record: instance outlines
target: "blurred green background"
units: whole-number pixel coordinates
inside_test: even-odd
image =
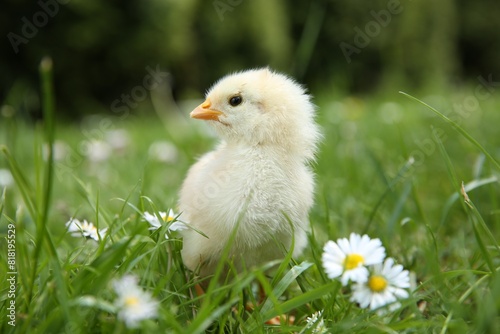
[[[0,30],[4,36],[0,56],[0,101],[28,119],[40,117],[39,92],[37,68],[42,56],[49,55],[54,59],[56,92],[59,118],[71,120],[86,114],[117,112],[123,94],[129,94],[149,73],[146,68],[161,70],[168,85],[161,86],[176,100],[198,98],[216,80],[228,72],[267,65],[296,77],[316,96],[382,93],[395,94],[399,91],[437,93],[450,90],[471,82],[475,85],[479,76],[497,78],[500,71],[500,3],[496,0],[467,1],[463,0],[406,0],[343,1],[311,0],[307,1],[263,0],[139,0],[106,1],[86,0],[4,0],[0,16]],[[149,103],[140,90],[136,90],[136,99],[131,102]]]

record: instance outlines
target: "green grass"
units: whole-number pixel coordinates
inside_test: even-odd
[[[177,238],[164,239],[165,228],[151,232],[139,214],[144,211],[155,212],[175,208],[178,191],[186,171],[198,156],[211,148],[216,141],[203,131],[201,123],[172,113],[158,116],[146,107],[124,120],[110,115],[77,124],[56,124],[51,89],[50,72],[42,70],[45,123],[29,124],[16,117],[3,117],[0,123],[1,168],[9,168],[17,183],[5,189],[0,201],[0,265],[2,276],[0,295],[0,333],[111,333],[136,332],[203,333],[312,332],[305,328],[305,318],[317,311],[323,311],[323,320],[332,333],[485,333],[500,328],[499,238],[500,234],[499,152],[500,97],[496,94],[484,100],[466,117],[457,115],[453,106],[473,96],[474,89],[437,97],[422,97],[435,111],[395,91],[385,97],[357,97],[318,98],[320,123],[325,135],[315,168],[317,175],[316,203],[310,215],[312,230],[309,249],[298,260],[287,256],[270,277],[265,275],[268,264],[249,270],[222,284],[213,280],[203,298],[196,297],[193,289],[197,279],[183,267],[180,255],[182,241]],[[402,301],[402,308],[384,317],[358,307],[349,301],[350,290],[327,278],[321,267],[322,248],[326,241],[348,236],[353,231],[381,239],[389,255],[411,272],[415,285],[409,299]],[[126,274],[136,274],[142,287],[161,302],[157,319],[143,321],[136,331],[128,329],[114,314],[112,281]],[[81,153],[90,138],[103,139],[110,128],[126,130],[130,138],[129,146],[101,162],[91,162]],[[4,273],[9,272],[7,254],[9,224],[15,226],[16,276],[15,292],[16,328],[8,324],[9,283]],[[100,228],[109,227],[102,241],[72,237],[65,231],[65,224],[72,217],[89,220]],[[170,163],[157,162],[147,154],[150,144],[158,140],[171,141],[178,150],[177,161]],[[252,290],[255,282],[260,282],[269,298],[253,311],[245,310],[245,302],[256,302]],[[63,160],[58,160],[57,154],[44,154],[44,146],[54,141],[67,143],[69,151]],[[295,316],[295,324],[267,325],[266,320],[281,313]],[[455,124],[448,122],[442,113],[447,114]]]

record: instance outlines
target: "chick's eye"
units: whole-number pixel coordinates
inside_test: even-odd
[[[232,96],[229,100],[229,104],[232,106],[236,106],[242,103],[242,97],[238,95],[234,95],[236,96]]]

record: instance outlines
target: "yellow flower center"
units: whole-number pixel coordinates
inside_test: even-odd
[[[364,257],[358,254],[350,254],[348,255],[347,255],[344,261],[344,267],[346,270],[350,270],[355,268],[364,263]]]
[[[163,215],[160,217],[164,220],[163,221],[168,223],[169,222],[173,220],[174,218],[174,216],[171,216],[167,214]]]
[[[130,306],[134,306],[138,304],[139,303],[139,299],[136,297],[127,297],[125,300],[125,305]]]
[[[380,292],[384,290],[387,286],[387,281],[384,277],[376,275],[372,276],[371,276],[368,281],[368,286],[372,291],[376,292]]]

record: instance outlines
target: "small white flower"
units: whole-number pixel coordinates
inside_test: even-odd
[[[394,265],[394,260],[388,257],[383,264],[374,265],[371,274],[366,282],[358,283],[353,286],[353,294],[350,300],[358,303],[362,309],[368,307],[372,310],[378,309],[390,303],[389,311],[393,311],[401,306],[397,300],[408,298],[409,294],[407,290],[410,286],[409,272],[404,269],[402,265]],[[379,310],[379,314],[383,314],[385,310]]]
[[[130,143],[130,139],[129,135],[127,131],[123,129],[116,129],[108,131],[107,131],[105,135],[106,142],[110,145],[113,150],[119,151],[123,151],[128,147]]]
[[[140,321],[146,319],[155,318],[157,314],[158,303],[149,292],[143,290],[138,286],[136,277],[130,275],[126,275],[120,279],[113,282],[114,289],[118,296],[118,297],[114,304],[119,309],[118,314],[118,318],[124,321],[127,327],[132,328],[138,327]]]
[[[324,252],[322,256],[323,266],[327,275],[331,280],[340,276],[341,281],[344,286],[350,281],[361,283],[366,282],[369,272],[365,266],[381,263],[385,257],[385,251],[379,239],[371,239],[366,235],[360,236],[359,234],[351,233],[349,241],[347,238],[338,239],[336,243],[332,241],[328,241],[324,247]]]
[[[99,140],[92,140],[88,142],[85,142],[85,152],[88,159],[93,162],[101,162],[107,160],[110,156],[112,151],[111,147],[107,142]]]
[[[54,161],[63,161],[67,156],[69,152],[69,147],[65,142],[58,140],[56,140],[53,144],[53,157]],[[49,145],[45,143],[42,149],[42,155],[44,160],[46,161],[48,160],[49,152]]]
[[[327,329],[325,326],[324,321],[322,317],[322,311],[317,311],[309,317],[308,316],[306,320],[307,322],[306,329],[308,329],[312,328],[312,333],[319,334],[327,333]]]
[[[150,230],[154,230],[159,229],[162,225],[162,223],[168,223],[172,221],[176,216],[172,209],[170,209],[168,213],[160,211],[161,212],[158,212],[161,218],[161,222],[158,218],[157,215],[146,212],[144,214],[144,219],[151,225]]]
[[[91,238],[97,241],[104,238],[107,228],[99,230],[91,223],[90,223],[85,220],[81,223],[78,219],[71,218],[66,224],[68,229],[68,233],[69,231],[73,237],[78,237],[82,236],[86,238]]]
[[[170,223],[168,230],[171,231],[181,231],[187,229],[187,227],[184,222],[176,221],[172,222],[177,215],[176,215],[171,208],[168,213],[162,212],[163,211],[158,212],[162,220],[161,222],[155,214],[151,214],[148,212],[144,212],[143,218],[151,225],[150,230],[156,230],[160,228],[164,223]],[[168,239],[168,235],[166,233],[165,237]]]
[[[12,186],[14,182],[14,181],[13,177],[11,173],[8,169],[0,169],[0,189],[1,189]]]
[[[155,214],[151,214],[148,212],[144,212],[143,218],[151,225],[150,230],[155,230],[161,227],[161,223],[157,216]],[[163,217],[167,215],[166,214],[165,212],[159,212],[159,213],[163,220]]]
[[[178,151],[176,147],[171,143],[167,141],[156,141],[150,145],[148,152],[150,157],[155,160],[166,163],[174,164],[178,159]]]

